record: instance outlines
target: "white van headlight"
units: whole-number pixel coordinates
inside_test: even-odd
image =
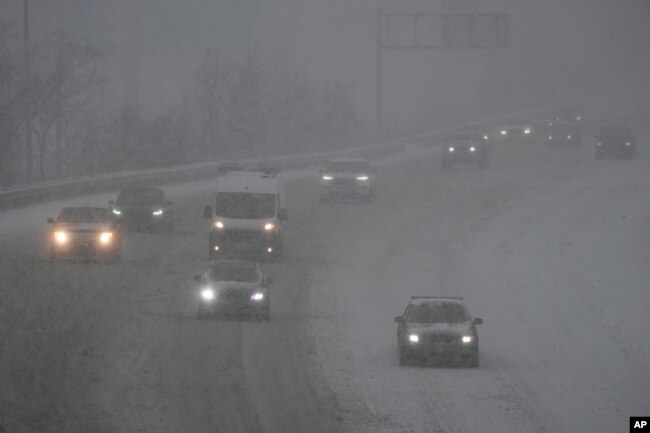
[[[366,175],[361,175],[356,177],[356,180],[361,181],[366,181],[370,178]]]
[[[154,213],[151,213],[155,216],[159,216],[163,215],[163,209],[158,209],[152,212]]]
[[[214,224],[215,228],[220,229],[220,230],[224,228],[225,227],[223,222],[221,221],[215,221]]]
[[[330,181],[333,180],[333,176],[329,175],[323,175],[322,178],[322,180],[326,181]]]
[[[275,227],[276,226],[272,223],[266,223],[264,226],[264,230],[267,231],[272,231]]]

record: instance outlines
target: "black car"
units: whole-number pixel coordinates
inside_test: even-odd
[[[160,188],[144,187],[131,187],[122,190],[119,194],[116,201],[109,201],[111,210],[115,217],[122,222],[124,228],[134,230],[148,230],[173,231],[173,210],[172,203],[166,200],[164,192]]]
[[[595,155],[596,159],[602,159],[607,156],[611,156],[621,158],[627,158],[631,159],[635,157],[636,149],[636,138],[628,127],[612,125],[601,128],[596,137]]]
[[[581,137],[580,130],[574,122],[550,122],[546,131],[546,142],[548,146],[556,146],[579,145],[581,142]]]
[[[251,316],[268,321],[270,317],[270,287],[272,280],[265,277],[259,264],[247,261],[231,260],[212,261],[202,274],[195,276],[195,280],[200,283],[199,292],[200,301],[198,314],[199,318],[221,316],[237,316],[242,315]]]
[[[480,318],[472,319],[461,297],[441,297],[413,296],[402,315],[395,318],[398,325],[397,335],[399,358],[400,365],[407,365],[416,361],[422,362],[432,359],[438,359],[454,365],[464,365],[468,367],[479,367],[479,343],[478,334],[475,326],[484,323]]]
[[[111,216],[107,208],[83,206],[79,207],[67,207],[63,208],[56,219],[48,218],[47,222],[53,225],[50,235],[50,261],[68,258],[83,258],[104,259],[116,262],[121,256],[121,238],[117,223]]]
[[[466,163],[475,164],[480,168],[484,168],[487,164],[487,150],[486,141],[483,137],[483,134],[478,132],[453,132],[445,136],[442,159],[442,167],[445,168],[457,163]]]

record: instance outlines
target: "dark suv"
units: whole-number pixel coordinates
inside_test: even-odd
[[[612,156],[620,158],[634,158],[636,151],[636,138],[629,128],[622,126],[610,125],[601,128],[596,137],[595,155],[596,159],[602,159],[606,156]]]
[[[148,230],[173,231],[173,210],[172,203],[166,200],[164,192],[160,188],[144,187],[131,187],[122,190],[119,194],[116,201],[108,201],[113,214],[122,224],[125,229],[136,230]]]
[[[475,326],[484,323],[480,318],[472,319],[461,297],[439,297],[413,296],[403,314],[394,319],[398,324],[397,334],[399,358],[400,365],[407,365],[415,361],[423,362],[432,359],[438,359],[454,365],[464,365],[468,367],[479,367],[479,343],[478,334]]]

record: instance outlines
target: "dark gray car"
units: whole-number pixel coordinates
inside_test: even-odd
[[[482,323],[482,318],[472,319],[461,297],[423,297],[413,296],[403,314],[394,319],[398,324],[397,336],[398,342],[399,361],[400,365],[407,365],[416,362],[423,362],[433,360],[439,360],[452,365],[463,365],[469,367],[479,367],[479,341],[476,326]]]
[[[172,203],[166,199],[163,190],[159,188],[145,187],[131,187],[122,190],[119,194],[116,201],[109,202],[112,213],[122,224],[125,229],[134,230],[146,230],[169,231],[173,231],[173,210]]]

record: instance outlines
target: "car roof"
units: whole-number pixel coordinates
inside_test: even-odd
[[[278,193],[279,185],[278,179],[274,177],[270,177],[262,172],[254,172],[234,171],[218,178],[217,183],[217,192],[238,192],[261,193],[269,193],[274,194]]]
[[[442,296],[412,296],[409,305],[420,305],[433,304],[446,303],[464,305],[463,299],[462,297]]]
[[[366,163],[370,162],[366,159],[362,158],[334,158],[327,161],[330,163]]]

